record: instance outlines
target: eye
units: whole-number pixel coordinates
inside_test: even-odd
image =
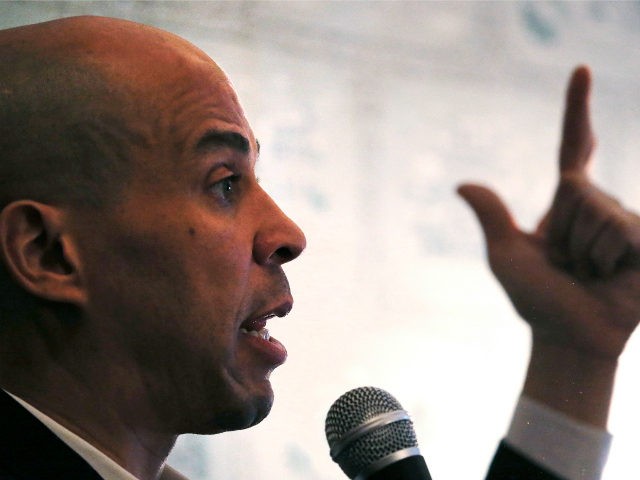
[[[221,179],[212,184],[208,188],[209,192],[215,196],[217,200],[227,205],[231,203],[236,195],[238,194],[240,175],[234,174]]]

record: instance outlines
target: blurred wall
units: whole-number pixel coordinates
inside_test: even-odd
[[[595,69],[594,122],[601,143],[593,175],[629,205],[640,206],[639,172],[640,132],[640,2],[263,2],[0,2],[0,27],[87,13],[127,18],[165,28],[191,40],[211,55],[229,73],[263,148],[258,169],[264,186],[305,230],[310,244],[304,256],[287,267],[297,304],[291,316],[271,323],[271,332],[286,344],[290,361],[273,375],[277,401],[270,417],[254,429],[212,437],[183,436],[171,461],[194,479],[330,480],[344,476],[329,458],[323,432],[324,416],[332,401],[349,388],[369,384],[389,389],[413,415],[419,440],[434,479],[481,478],[508,423],[527,362],[528,335],[485,265],[480,233],[474,218],[453,192],[460,180],[477,179],[497,187],[523,225],[531,228],[547,206],[556,180],[556,157],[563,91],[572,66],[588,62]],[[640,346],[634,338],[622,360],[611,423],[615,439],[605,479],[627,478],[636,452],[633,433],[640,424],[640,389],[636,380],[640,366]]]

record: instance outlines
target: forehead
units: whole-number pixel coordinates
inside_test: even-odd
[[[251,150],[255,141],[253,134],[235,93],[228,79],[215,64],[208,62],[198,62],[181,70],[180,75],[165,87],[166,98],[161,109],[161,131],[171,138],[177,148],[183,150],[195,146],[207,132],[213,131],[233,133],[246,139]]]
[[[136,55],[125,59],[128,65],[122,65],[119,71],[112,70],[112,74],[117,76],[126,75],[125,81],[129,83],[139,104],[133,113],[149,134],[154,168],[159,167],[157,161],[164,159],[171,167],[183,168],[200,153],[216,148],[230,148],[247,156],[252,167],[258,152],[257,143],[232,86],[224,72],[207,56],[190,44],[178,39],[173,45],[161,45],[149,58],[148,54],[139,62]]]
[[[258,152],[257,142],[240,106],[236,94],[226,78],[208,65],[202,63],[180,79],[167,91],[168,95],[162,114],[159,143],[169,154],[169,161],[172,168],[185,173],[193,168],[206,167],[201,162],[224,158],[242,162],[236,166],[253,170]],[[218,157],[215,153],[224,150],[234,154]]]

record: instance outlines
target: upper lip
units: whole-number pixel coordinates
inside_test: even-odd
[[[274,317],[284,317],[290,312],[293,306],[293,299],[289,297],[276,305],[262,310],[258,313],[251,316],[241,324],[240,328],[244,328],[248,330],[258,330],[265,327],[267,320]]]

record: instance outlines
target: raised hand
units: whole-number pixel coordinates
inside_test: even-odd
[[[617,357],[640,319],[640,218],[622,207],[617,201],[590,183],[587,170],[595,142],[591,129],[589,114],[590,73],[585,66],[575,70],[569,84],[560,153],[560,179],[553,203],[536,232],[528,233],[519,229],[503,203],[492,191],[477,185],[464,185],[459,188],[460,193],[475,211],[484,231],[491,268],[505,289],[518,312],[532,327],[534,336],[599,355]]]
[[[559,162],[559,183],[551,206],[535,232],[525,232],[518,228],[507,208],[497,195],[485,187],[469,184],[460,187],[459,192],[476,213],[485,235],[490,266],[518,312],[531,326],[533,337],[533,352],[525,388],[526,392],[556,408],[567,411],[586,421],[600,425],[605,422],[617,359],[640,319],[640,218],[622,207],[617,201],[593,185],[588,176],[588,169],[595,143],[589,116],[590,72],[586,67],[579,67],[573,73],[568,87]],[[575,400],[570,396],[592,390],[591,404],[582,409],[572,410]]]

